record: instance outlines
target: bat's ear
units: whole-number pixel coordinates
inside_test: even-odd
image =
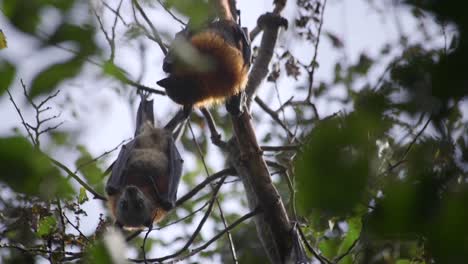
[[[168,77],[166,78],[165,78],[157,82],[158,85],[166,89],[170,88],[173,84],[173,78]]]

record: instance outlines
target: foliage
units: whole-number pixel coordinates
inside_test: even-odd
[[[308,63],[285,45],[275,50],[265,88],[276,87],[275,96],[290,88],[294,97],[281,101],[278,109],[269,109],[273,104],[253,106],[253,119],[271,174],[292,219],[297,222],[309,244],[319,256],[321,262],[347,263],[463,263],[468,257],[468,185],[468,127],[466,103],[468,92],[467,60],[468,56],[468,17],[458,1],[410,1],[399,7],[411,9],[414,21],[430,20],[437,29],[455,28],[457,33],[445,37],[445,47],[425,45],[424,39],[410,44],[404,36],[399,43],[387,43],[376,56],[364,52],[353,62],[337,57],[329,80],[313,79],[322,63],[314,56]],[[28,106],[14,104],[15,109],[22,113],[20,129],[0,137],[0,258],[2,263],[34,263],[39,255],[54,263],[77,260],[100,263],[114,263],[116,255],[104,231],[111,225],[111,220],[101,214],[91,232],[84,234],[81,229],[90,204],[96,205],[96,194],[104,193],[106,161],[92,154],[89,147],[78,142],[72,131],[58,129],[40,130],[41,120],[61,118],[57,116],[41,117],[46,103],[55,98],[57,89],[71,89],[70,80],[80,82],[88,78],[104,79],[118,88],[102,87],[135,99],[135,89],[159,90],[133,82],[134,71],[116,59],[116,49],[133,48],[144,66],[145,47],[169,43],[164,34],[166,29],[148,23],[131,1],[123,4],[96,7],[78,0],[2,0],[0,7],[11,28],[38,43],[35,52],[72,47],[66,59],[52,63],[42,60],[26,83],[30,89],[24,93]],[[127,247],[136,250],[138,259],[155,251],[160,256],[174,253],[192,234],[210,203],[222,204],[211,213],[209,231],[196,237],[190,249],[200,246],[239,218],[248,207],[243,187],[238,178],[228,177],[215,201],[212,195],[215,183],[181,205],[145,240],[140,236],[127,243]],[[206,121],[197,112],[191,116],[191,126],[182,136],[180,144],[184,149],[185,158],[192,166],[183,177],[186,189],[190,190],[226,162],[212,156],[221,156],[211,143]],[[347,42],[331,31],[321,31],[322,20],[333,19],[324,16],[325,1],[299,1],[292,1],[298,10],[292,31],[294,39],[316,48],[324,41],[341,55]],[[239,263],[266,262],[266,257],[252,223],[243,223],[230,232]],[[23,66],[13,55],[0,60],[0,96],[5,101],[20,102],[9,93],[21,90],[18,74]],[[169,1],[161,1],[174,17],[185,15],[195,25],[214,12],[208,1]],[[193,260],[233,262],[232,247],[225,234]],[[210,110],[223,139],[229,139],[233,133],[230,121],[222,106]],[[0,51],[7,54],[14,42],[14,36],[3,29],[0,33]],[[144,11],[165,10],[151,1],[138,1]],[[25,113],[36,109],[37,127],[35,131]],[[334,103],[340,111],[326,112],[318,106]],[[50,157],[59,150],[72,154],[55,161]],[[385,4],[369,0],[368,5],[378,11]],[[53,21],[47,21],[46,12],[55,14]],[[170,248],[173,252],[163,252],[160,248]],[[255,45],[254,54],[258,54],[259,47]],[[89,70],[90,63],[99,66]],[[121,235],[110,236],[121,241]],[[333,97],[336,92],[345,96]],[[235,210],[228,209],[235,202]],[[383,68],[381,76],[375,73]],[[150,17],[153,22],[160,18]]]

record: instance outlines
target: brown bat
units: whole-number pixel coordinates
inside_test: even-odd
[[[137,125],[134,139],[122,147],[117,159],[113,165],[111,175],[106,185],[106,192],[108,196],[108,204],[117,225],[126,229],[141,229],[163,219],[167,212],[174,207],[177,196],[177,191],[182,171],[182,165],[183,161],[174,143],[171,130],[167,128],[154,128],[153,102],[142,98],[137,113]]]
[[[199,28],[193,28],[190,24],[183,30],[177,34],[169,52],[164,59],[163,70],[170,75],[156,83],[165,88],[168,96],[175,102],[184,106],[188,115],[193,107],[205,107],[223,101],[228,98],[233,98],[233,102],[229,100],[226,105],[229,112],[236,115],[240,112],[241,94],[247,83],[251,57],[250,42],[246,30],[241,28],[232,18],[227,7],[223,11],[224,15],[222,19],[212,21]]]

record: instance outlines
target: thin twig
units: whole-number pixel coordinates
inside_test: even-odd
[[[175,259],[175,261],[179,261],[185,259],[198,253],[205,249],[214,242],[216,241],[222,236],[226,233],[235,228],[235,227],[243,222],[248,219],[251,218],[261,212],[261,210],[257,209],[253,211],[246,214],[235,221],[230,225],[216,235],[204,244],[190,251],[190,253],[180,258]]]
[[[313,254],[320,263],[331,264],[331,261],[330,261],[326,258],[317,252],[316,251],[310,244],[307,239],[300,226],[298,224],[297,226],[297,230],[298,230],[302,240],[303,240],[306,247],[309,251],[309,252]]]
[[[293,138],[294,136],[294,135],[289,129],[281,120],[276,112],[270,108],[268,106],[265,102],[258,97],[255,97],[255,102],[275,121],[285,130],[289,138]]]
[[[298,151],[296,150],[300,149],[300,145],[297,145],[293,144],[293,145],[275,146],[261,146],[261,150],[264,151],[271,151],[275,152],[278,151]]]
[[[73,178],[82,186],[88,191],[94,195],[94,199],[99,199],[105,201],[107,201],[106,197],[100,194],[96,191],[83,180],[77,175],[74,173],[66,166],[60,162],[51,157],[44,153],[48,159],[52,161],[55,165],[65,171],[65,172],[69,174],[67,175]]]
[[[165,10],[172,18],[181,24],[185,26],[187,24],[184,22],[172,13],[161,1],[162,0],[157,0],[158,2]]]
[[[191,133],[192,135],[192,139],[196,145],[197,149],[206,173],[208,178],[210,174],[202,152],[200,147],[196,139],[195,135],[193,131],[190,122],[188,125]],[[227,232],[227,236],[230,247],[231,253],[234,263],[238,262],[236,254],[235,246],[233,242],[232,236],[230,232]],[[218,198],[216,198],[216,203],[219,210],[221,219],[225,228],[227,228],[227,224],[220,204]],[[209,113],[207,110],[206,113],[207,111],[209,115]],[[210,187],[214,188],[213,186]]]
[[[309,86],[306,101],[309,102],[311,101],[313,86],[314,76],[317,64],[318,47],[320,42],[321,33],[324,19],[324,13],[327,2],[327,0],[324,0],[322,6],[320,22],[316,41],[314,49],[314,55],[312,60],[310,64],[311,68],[311,70],[309,73]]]
[[[143,17],[146,22],[150,27],[152,31],[154,39],[160,47],[160,48],[165,55],[168,53],[166,52],[168,52],[166,47],[162,41],[161,37],[160,37],[158,32],[153,24],[144,11],[140,5],[137,0],[132,0],[133,5],[136,7],[139,12]]]
[[[17,112],[20,117],[22,123],[27,132],[29,137],[30,137],[31,141],[34,145],[36,145],[35,140],[32,134],[29,129],[28,125],[25,120],[19,108],[16,104],[16,103],[13,98],[8,88],[6,90],[9,96],[10,101],[11,101],[15,108]]]
[[[236,171],[235,172],[234,168],[230,167],[231,168],[224,169],[216,173],[215,173],[208,177],[203,181],[193,188],[193,189],[183,196],[176,201],[176,207],[178,207],[191,198],[206,186],[212,182],[222,177],[224,177],[230,175],[235,175]]]
[[[126,139],[122,141],[117,145],[113,149],[106,151],[100,155],[93,159],[83,163],[78,166],[74,173],[78,173],[78,171],[84,167],[88,166],[88,165],[93,163],[97,161],[103,157],[113,152],[119,148],[122,145],[129,141],[131,139]]]
[[[383,173],[385,174],[390,172],[394,169],[400,165],[405,162],[406,158],[409,153],[411,149],[418,139],[426,129],[432,120],[432,115],[431,115],[426,122],[422,129],[418,132],[410,143],[405,150],[405,151],[403,155],[400,159],[399,161],[394,164],[389,166],[389,168]]]
[[[147,261],[154,262],[161,262],[178,256],[188,249],[198,235],[205,223],[211,213],[213,207],[219,190],[223,184],[223,183],[226,178],[226,175],[225,177],[221,179],[219,183],[216,186],[214,190],[207,210],[205,214],[199,223],[197,227],[191,236],[182,248],[175,252],[175,253],[167,255],[163,257],[157,258],[147,259]],[[139,259],[131,259],[129,260],[133,262],[140,263],[144,261],[145,260]]]

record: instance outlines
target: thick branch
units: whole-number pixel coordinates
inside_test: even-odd
[[[250,110],[252,99],[255,95],[256,91],[262,82],[268,74],[268,66],[272,58],[277,39],[278,31],[281,26],[287,27],[288,23],[286,19],[285,19],[280,16],[273,13],[268,13],[263,15],[258,19],[257,23],[260,28],[263,28],[264,31],[260,46],[259,52],[251,71],[247,85],[246,89],[247,97],[247,105]]]

